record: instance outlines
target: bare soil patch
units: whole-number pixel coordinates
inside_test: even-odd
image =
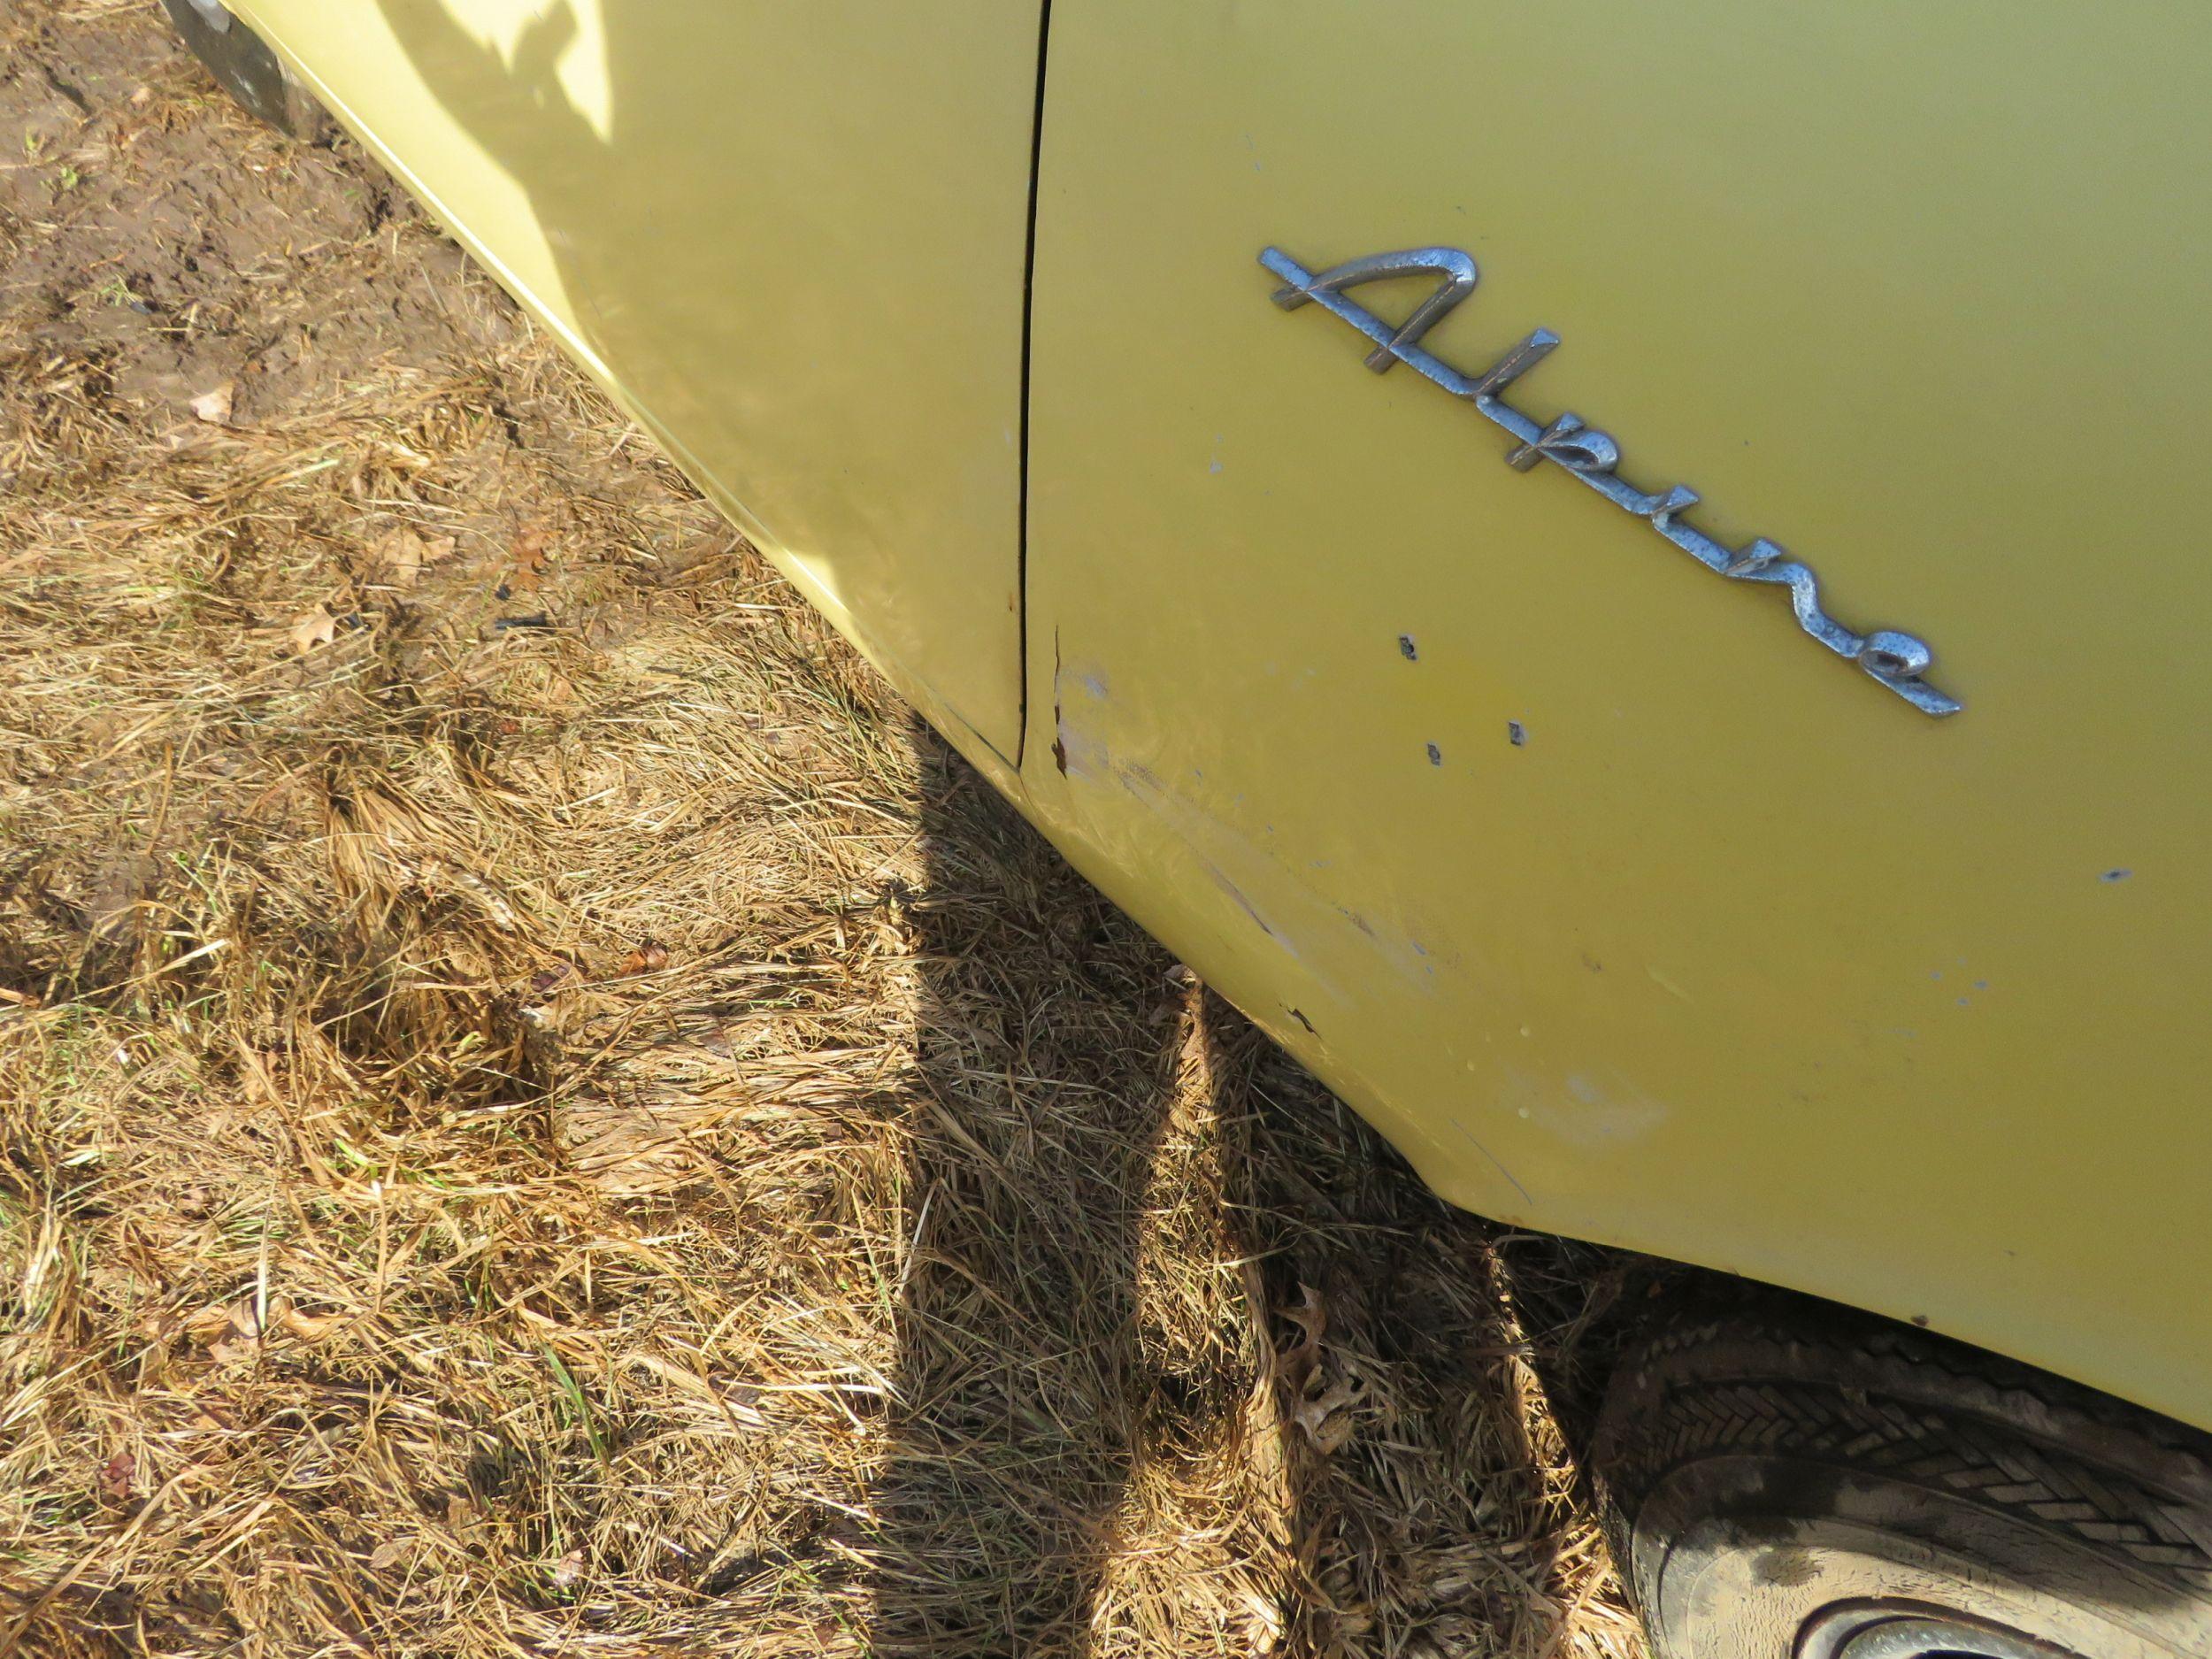
[[[924,728],[467,262],[356,151],[291,145],[230,111],[140,0],[0,8],[0,1647],[48,1655],[1629,1655],[1636,1650],[1568,1450],[1624,1268],[1447,1211],[1335,1103],[1087,887]]]

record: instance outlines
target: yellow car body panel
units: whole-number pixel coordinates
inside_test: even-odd
[[[649,5],[578,0],[243,0],[235,9],[656,434],[693,476],[967,751],[1013,760],[1020,740],[1019,570],[1023,309],[1038,46],[1036,7],[963,0],[888,11],[848,0]]]
[[[1578,4],[1060,0],[1053,14],[1033,326],[1030,788],[1036,810],[1087,871],[1374,1121],[1445,1196],[1488,1215],[1747,1274],[1927,1324],[2195,1421],[2212,1425],[2212,1041],[2204,1009],[2212,980],[2212,684],[2200,445],[2212,373],[2212,13],[2191,7],[1579,0]],[[1768,535],[1811,565],[1839,618],[1921,634],[1962,713],[1932,719],[1798,632],[1783,589],[1721,580],[1551,465],[1516,472],[1494,426],[1408,368],[1363,369],[1370,342],[1315,304],[1286,313],[1255,256],[1274,243],[1310,267],[1429,243],[1471,251],[1481,280],[1422,344],[1472,373],[1540,326],[1564,341],[1509,396],[1541,420],[1571,410],[1618,439],[1627,480],[1699,490],[1698,520],[1733,547]],[[1430,284],[1361,291],[1395,323]]]
[[[1020,614],[1024,288],[1040,19],[1034,4],[611,6],[594,0],[247,0],[239,10],[665,441],[682,465],[1076,863],[1380,1127],[1446,1197],[1493,1216],[1721,1268],[1916,1320],[2212,1428],[2212,1316],[2191,1287],[2210,1271],[2212,874],[2203,856],[2212,747],[2195,446],[2212,375],[2211,14],[2185,4],[1770,7],[1737,0],[1506,6],[1502,0],[1060,0],[1052,9],[1029,314],[1025,745]],[[1769,536],[1816,568],[1837,618],[1920,634],[1962,713],[1932,719],[1800,633],[1783,590],[1719,579],[1549,465],[1514,472],[1495,428],[1404,365],[1370,373],[1366,342],[1317,304],[1285,312],[1256,256],[1274,243],[1310,267],[1425,244],[1472,253],[1482,279],[1422,344],[1469,372],[1541,326],[1565,341],[1510,396],[1540,419],[1571,409],[1619,439],[1624,478],[1697,488],[1696,521],[1733,548]],[[1395,322],[1423,288],[1360,294]]]

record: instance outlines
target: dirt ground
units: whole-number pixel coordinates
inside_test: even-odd
[[[0,1647],[42,1655],[1614,1655],[1638,1654],[1571,1455],[1626,1269],[1446,1210],[1339,1106],[1088,888],[931,734],[357,151],[291,145],[227,108],[142,0],[0,1]]]

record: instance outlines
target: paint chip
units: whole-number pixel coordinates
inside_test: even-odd
[[[1526,731],[1522,723],[1517,720],[1509,720],[1507,724],[1510,743],[1517,747],[1526,746]]]
[[[2115,883],[2127,879],[2133,873],[2131,868],[2116,868],[2104,872],[2099,879],[2105,883]]]
[[[1410,634],[1401,634],[1398,639],[1398,645],[1402,654],[1409,661],[1417,661],[1417,651],[1415,641]]]
[[[1426,745],[1426,751],[1430,763],[1433,765],[1440,766],[1443,764],[1440,749],[1435,742],[1431,742]]]

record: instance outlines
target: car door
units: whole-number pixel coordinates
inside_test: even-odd
[[[303,71],[320,96],[617,390],[694,475],[949,734],[983,759],[1013,757],[1020,738],[1019,572],[1023,312],[1040,11],[1035,0],[934,0],[926,6],[732,0],[688,6],[617,0],[246,0],[241,13]]]
[[[2174,1293],[2212,1271],[2207,985],[2212,982],[2212,696],[2195,450],[2212,374],[2212,144],[2200,111],[2212,65],[2212,13],[2178,4],[1761,6],[1733,0],[1527,6],[1491,0],[1060,0],[1053,10],[1035,273],[1030,591],[1033,802],[1082,865],[1389,1134],[1445,1195],[1488,1214],[1724,1268],[1918,1319],[2200,1421],[2212,1420],[2212,1324]],[[1342,291],[1379,322],[1364,334],[1286,274],[1410,249],[1421,274]],[[1464,377],[1454,392],[1382,343],[1434,295],[1420,349]],[[1467,385],[1500,363],[1525,369],[1500,396],[1526,430],[1503,431]],[[1931,643],[1933,664],[1913,681],[1894,642],[1846,658],[1880,628]],[[1777,585],[1793,555],[1819,584]]]

